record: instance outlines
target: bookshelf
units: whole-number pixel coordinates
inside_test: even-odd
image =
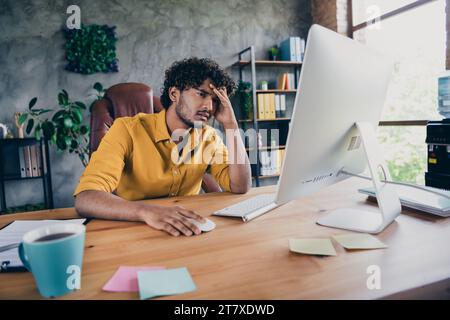
[[[39,140],[32,138],[16,138],[12,139],[0,139],[0,214],[7,214],[6,185],[11,181],[22,181],[22,183],[33,180],[42,180],[42,184],[44,197],[44,209],[50,209],[54,208],[52,190],[51,174],[48,147],[48,141],[43,139]]]
[[[259,137],[255,137],[256,141],[251,147],[246,140],[246,150],[252,163],[252,175],[254,186],[258,187],[262,184],[275,184],[278,180],[279,176],[279,172],[267,171],[267,167],[263,169],[262,163],[267,163],[267,158],[273,161],[272,155],[276,152],[277,170],[281,166],[279,158],[284,157],[284,152],[288,134],[294,100],[297,89],[302,62],[294,61],[283,61],[255,60],[255,46],[251,46],[238,53],[238,60],[232,66],[238,69],[239,73],[239,80],[244,82],[244,75],[250,75],[250,80],[245,82],[251,82],[252,102],[252,111],[249,118],[240,112],[235,113],[239,114],[238,121],[240,127],[245,133],[247,129],[254,129],[256,133],[268,132],[274,129],[278,129],[278,142],[272,146],[272,138],[271,134],[260,146]],[[284,99],[286,103],[286,110],[290,107],[290,114],[280,115],[282,113],[262,120],[258,113],[258,103],[262,101],[260,97],[267,94],[284,95]],[[293,70],[293,81],[294,87],[290,87],[286,89],[279,89],[279,87],[274,87],[263,90],[258,87],[258,76],[263,69],[272,79],[277,79],[283,69]],[[244,55],[248,59],[243,59]]]

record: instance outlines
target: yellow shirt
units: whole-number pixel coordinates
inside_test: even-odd
[[[148,114],[140,113],[133,117],[123,117],[116,119],[102,140],[97,151],[92,154],[90,161],[80,179],[79,184],[74,192],[74,196],[85,190],[98,190],[116,194],[121,197],[128,200],[140,200],[148,198],[198,194],[200,190],[203,176],[205,172],[211,173],[224,191],[230,191],[229,167],[227,150],[221,139],[217,134],[215,129],[209,126],[190,129],[187,140],[179,144],[184,146],[180,153],[176,144],[171,140],[165,120],[166,112],[164,110],[157,114]]]

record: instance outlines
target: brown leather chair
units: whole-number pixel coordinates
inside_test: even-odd
[[[96,101],[92,108],[90,123],[91,128],[90,135],[90,156],[98,147],[101,140],[113,123],[114,119],[126,116],[133,116],[140,112],[147,113],[156,113],[162,110],[163,107],[158,97],[153,96],[153,91],[151,87],[141,83],[121,83],[113,86],[106,90],[104,97],[100,100]],[[202,187],[205,192],[220,192],[222,191],[213,177],[206,173],[202,182]]]

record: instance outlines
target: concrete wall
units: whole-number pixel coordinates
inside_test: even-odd
[[[142,82],[152,85],[158,93],[163,80],[163,72],[173,61],[190,56],[211,57],[225,67],[229,66],[237,59],[236,52],[254,44],[257,50],[257,58],[265,58],[265,49],[291,35],[305,36],[312,21],[309,0],[156,0],[152,1],[136,0],[79,1],[47,0],[0,0],[0,122],[9,124],[11,129],[13,112],[26,110],[29,100],[35,96],[39,97],[38,104],[43,107],[56,107],[56,94],[64,87],[72,98],[88,102],[93,100],[91,88],[96,81],[103,83],[105,87],[122,82]],[[109,74],[97,74],[86,76],[64,71],[64,40],[61,30],[67,18],[66,9],[71,3],[81,7],[81,19],[84,24],[107,24],[116,26],[119,40],[117,44],[120,72]],[[56,207],[73,206],[72,193],[83,170],[81,163],[76,155],[58,154],[52,148],[51,159],[54,198]],[[40,182],[10,182],[6,185],[8,206],[40,201],[43,192]]]

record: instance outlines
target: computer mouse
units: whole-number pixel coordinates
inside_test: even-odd
[[[198,227],[203,232],[208,232],[213,230],[214,228],[215,230],[216,225],[214,222],[206,218],[205,217],[206,222],[205,223],[201,223],[196,220],[192,219],[187,219],[189,220]]]

